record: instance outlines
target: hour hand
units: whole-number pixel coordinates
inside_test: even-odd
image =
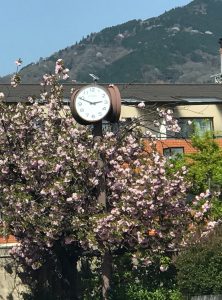
[[[90,102],[93,104],[101,103],[103,101],[93,101],[95,102]]]

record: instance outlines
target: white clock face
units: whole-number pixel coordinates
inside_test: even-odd
[[[95,122],[101,120],[106,116],[110,109],[111,103],[110,98],[108,93],[105,89],[100,86],[87,86],[79,91],[76,97],[75,105],[76,111],[81,118],[87,121],[91,122]]]

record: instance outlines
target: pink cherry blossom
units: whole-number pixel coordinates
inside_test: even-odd
[[[139,107],[137,108],[145,108],[145,103],[144,102],[140,102],[137,106]]]
[[[0,101],[4,99],[5,97],[5,96],[3,92],[0,92]]]

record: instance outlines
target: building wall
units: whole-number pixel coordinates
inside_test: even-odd
[[[165,139],[167,140],[162,140],[157,142],[157,148],[159,152],[163,154],[164,149],[171,148],[181,148],[181,146],[184,150],[184,153],[191,153],[195,152],[195,149],[192,147],[191,142],[190,140],[176,139]]]
[[[8,273],[5,269],[5,266],[12,261],[9,254],[9,251],[13,245],[14,244],[8,243],[6,244],[0,244],[0,299],[5,300],[11,300],[9,299],[18,300],[23,299],[22,296],[22,292],[25,291],[25,287],[21,284],[21,282],[17,275],[16,277],[15,271],[16,270],[12,269],[12,273]]]
[[[216,140],[222,148],[222,104],[200,104],[192,105],[180,105],[174,108],[174,118],[212,118],[213,122],[213,129],[215,133]],[[185,153],[190,153],[195,152],[195,149],[193,148],[189,139],[185,139],[165,138],[165,137],[157,142],[157,148],[162,154],[164,149],[174,147],[182,147]],[[121,118],[124,119],[131,117],[140,117],[146,114],[147,110],[138,109],[137,107],[126,106],[122,106]],[[155,119],[155,114],[151,114],[150,117],[151,119],[149,123],[147,121],[147,128],[154,128],[151,124],[153,119]],[[144,127],[144,133],[146,130]]]
[[[7,237],[0,236],[0,244],[7,244],[5,245],[10,244],[16,243],[16,241],[14,237],[14,236],[11,235]]]
[[[189,139],[185,140],[186,139],[165,139],[167,140],[162,140],[157,142],[157,148],[159,151],[159,152],[163,153],[163,150],[167,148],[176,147],[183,147],[184,149],[184,153],[188,153],[187,154],[195,152],[196,150],[192,147],[191,142]],[[215,140],[219,145],[222,149],[222,138],[216,138]]]

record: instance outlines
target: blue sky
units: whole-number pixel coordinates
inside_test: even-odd
[[[82,0],[78,1],[74,0],[9,0],[11,1],[1,0],[1,7],[0,30],[0,76],[6,75],[15,71],[15,66],[14,61],[21,57],[23,61],[23,65],[38,61],[40,57],[46,58],[55,52],[73,44],[84,36],[93,32],[97,32],[106,27],[117,25],[133,19],[146,19],[157,16],[172,8],[185,5],[191,2],[191,0]]]

